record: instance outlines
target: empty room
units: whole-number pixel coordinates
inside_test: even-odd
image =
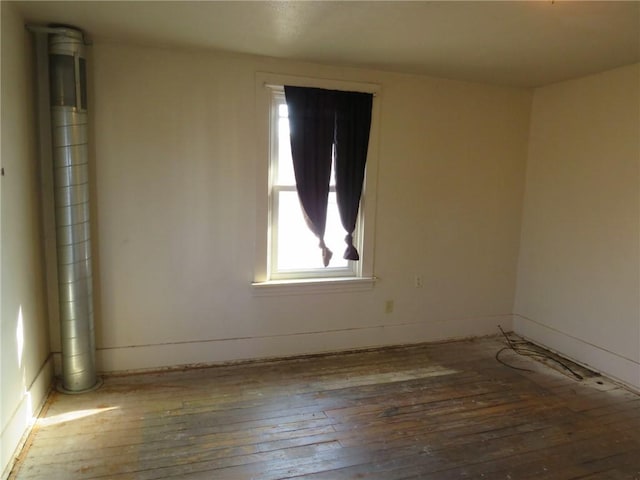
[[[640,1],[403,2],[27,1],[1,1],[0,253],[0,479],[234,479],[640,479]]]

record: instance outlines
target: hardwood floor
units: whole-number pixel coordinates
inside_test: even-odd
[[[494,354],[505,345],[501,338],[426,345],[263,363],[255,363],[151,374],[106,377],[102,389],[77,396],[53,393],[9,479],[240,479],[389,479],[640,479],[640,397],[608,380],[580,370],[585,377],[581,382],[540,362],[505,351],[499,357],[507,363],[530,371],[513,370],[497,362]]]

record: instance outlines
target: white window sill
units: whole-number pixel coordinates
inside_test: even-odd
[[[335,277],[331,278],[322,278],[286,280],[276,280],[252,283],[253,295],[258,296],[283,295],[301,295],[322,293],[342,293],[362,291],[367,291],[372,289],[376,281],[376,277]]]

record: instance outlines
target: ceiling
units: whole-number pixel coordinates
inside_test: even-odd
[[[156,46],[221,50],[324,63],[365,67],[501,85],[528,87],[540,86],[633,63],[640,62],[640,1],[528,1],[426,1],[422,2],[314,1],[251,2],[247,1],[28,1],[14,2],[28,22],[40,24],[61,23],[75,26],[86,31],[94,42],[117,42]]]

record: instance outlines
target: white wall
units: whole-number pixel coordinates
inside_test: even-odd
[[[640,389],[640,192],[639,175],[640,151],[640,65],[633,65],[600,74],[537,89],[533,101],[516,304],[515,330],[600,371]]]
[[[11,4],[0,2],[1,28],[1,163],[6,175],[1,178],[0,203],[0,273],[2,280],[0,291],[0,471],[7,476],[12,457],[35,412],[43,400],[52,379],[52,369],[49,361],[49,340],[44,283],[39,191],[39,179],[34,112],[32,45],[22,19]]]
[[[143,369],[169,365],[297,354],[378,345],[417,342],[495,333],[499,323],[511,328],[531,95],[529,91],[373,71],[304,64],[247,56],[138,47],[99,43],[92,48],[91,95],[95,186],[95,237],[96,324],[99,368],[103,370]],[[382,85],[380,128],[374,271],[379,280],[371,291],[307,295],[259,296],[252,290],[257,206],[267,201],[256,196],[257,162],[265,153],[257,151],[255,80],[258,71],[374,83]],[[414,274],[423,275],[424,288],[414,288]],[[383,313],[386,299],[396,303],[392,314]]]

